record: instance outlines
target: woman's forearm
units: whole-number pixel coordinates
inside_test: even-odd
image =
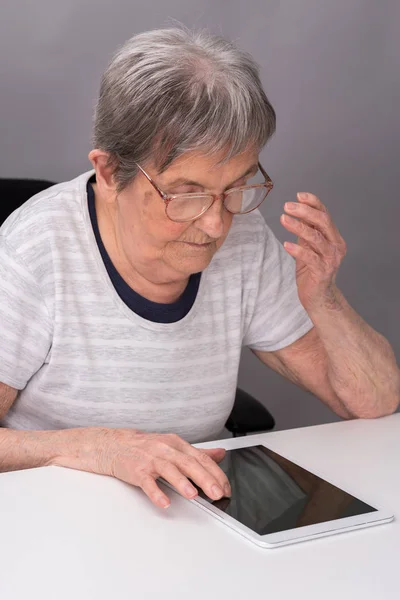
[[[386,339],[367,324],[350,306],[340,291],[336,288],[330,302],[309,312],[328,357],[328,374],[331,386],[350,413],[358,417],[376,417],[394,412],[399,404],[400,396],[400,372],[392,348]]]
[[[67,467],[90,471],[95,470],[95,460],[96,454],[93,450],[94,433],[99,430],[92,428],[68,429],[52,431],[29,431],[0,428],[0,472],[20,470],[57,464],[62,464]]]
[[[119,429],[93,427],[51,431],[23,431],[7,429],[0,429],[0,472],[54,465],[111,476],[141,488],[154,503],[161,508],[169,507],[170,500],[157,484],[157,479],[161,476],[186,498],[194,499],[198,492],[189,480],[193,481],[214,501],[231,494],[230,484],[225,474],[217,465],[224,457],[226,451],[221,448],[197,449],[175,434],[168,433],[164,434],[145,432],[129,428]]]

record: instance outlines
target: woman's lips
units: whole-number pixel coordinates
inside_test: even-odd
[[[191,246],[195,247],[199,247],[199,248],[203,247],[207,247],[211,245],[212,242],[203,243],[201,244],[189,242],[183,242]]]

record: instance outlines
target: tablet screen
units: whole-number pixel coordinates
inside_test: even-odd
[[[232,488],[232,497],[212,502],[200,489],[198,495],[260,535],[264,535],[338,519],[372,512],[376,509],[267,448],[262,445],[228,451],[220,466],[228,477]]]

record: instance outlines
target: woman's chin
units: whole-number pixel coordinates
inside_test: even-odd
[[[195,249],[189,249],[186,253],[181,253],[179,257],[174,257],[174,261],[171,261],[171,263],[177,271],[190,275],[191,274],[200,272],[207,268],[211,261],[215,253],[215,248],[210,248]]]

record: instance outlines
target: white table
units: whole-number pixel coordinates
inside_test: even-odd
[[[398,600],[400,596],[400,518],[393,523],[273,550],[259,548],[237,534],[200,509],[172,492],[172,506],[166,511],[155,509],[139,490],[110,478],[54,467],[0,474],[0,600],[147,600],[264,599],[283,600],[291,598],[327,600]],[[400,413],[373,421],[352,421],[252,436],[248,442],[265,442],[272,448],[374,504],[384,506],[400,516]],[[235,447],[236,440],[228,440],[225,447]]]

